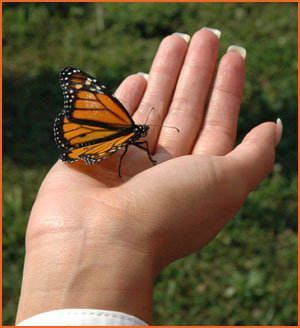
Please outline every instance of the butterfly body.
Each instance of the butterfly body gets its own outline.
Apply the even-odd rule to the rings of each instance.
[[[95,78],[75,68],[68,67],[63,69],[60,75],[60,82],[64,95],[64,109],[57,117],[54,124],[54,134],[55,140],[59,148],[63,150],[60,157],[64,162],[69,163],[80,159],[85,160],[86,164],[93,164],[108,158],[114,153],[124,147],[124,152],[120,159],[119,172],[120,177],[121,162],[126,152],[129,145],[133,145],[146,151],[151,162],[155,164],[150,154],[147,141],[139,142],[136,140],[146,136],[149,129],[148,125],[137,125],[133,120],[125,108],[113,94],[104,86],[99,84]]]

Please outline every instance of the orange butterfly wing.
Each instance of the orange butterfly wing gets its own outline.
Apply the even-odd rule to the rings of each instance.
[[[110,127],[122,127],[135,124],[131,117],[123,105],[110,92],[104,85],[100,86],[95,78],[77,69],[67,67],[61,72],[60,81],[65,97],[64,108],[70,120],[89,120],[89,123],[96,122],[97,125],[102,124],[105,128],[107,123]]]
[[[65,151],[60,156],[64,162],[72,162],[83,158],[87,164],[93,164],[107,158],[127,144],[130,139],[135,136],[134,132],[124,135],[117,134],[115,130],[111,130],[99,127],[70,122],[64,113],[60,113],[55,122],[55,139],[60,148]]]
[[[123,105],[102,85],[100,86],[96,79],[89,75],[77,69],[67,67],[60,73],[60,82],[64,95],[64,109],[58,116],[55,121],[54,128],[54,135],[56,143],[64,151],[59,157],[65,162],[72,162],[81,159],[85,160],[86,164],[93,164],[107,158],[122,147],[126,147],[125,152],[129,144],[134,144],[140,148],[145,149],[150,157],[148,150],[135,143],[141,136],[145,136],[148,130],[148,126],[142,125],[136,125]]]

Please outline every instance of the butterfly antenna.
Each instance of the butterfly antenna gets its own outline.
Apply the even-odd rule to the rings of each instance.
[[[171,128],[176,129],[176,130],[179,134],[180,130],[179,129],[173,126],[159,125],[157,125],[153,124],[154,125],[150,124],[152,125],[147,125],[149,126],[153,126],[167,128]]]
[[[145,125],[147,125],[147,122],[151,113],[154,109],[154,107],[153,107],[150,109],[145,122]]]
[[[147,126],[154,126],[158,127],[171,128],[176,129],[179,134],[180,130],[177,128],[173,126],[160,125],[156,124],[152,124]],[[154,107],[152,107],[149,111],[149,112],[146,119],[145,125],[146,125],[149,117],[151,113],[154,109]]]

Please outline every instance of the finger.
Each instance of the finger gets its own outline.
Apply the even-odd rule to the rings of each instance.
[[[134,121],[140,124],[144,123],[151,108],[154,107],[154,110],[152,111],[147,124],[162,124],[165,117],[175,89],[179,73],[181,69],[188,46],[186,39],[178,35],[172,35],[165,38],[161,43],[152,65],[150,72],[146,91],[139,107],[134,116]],[[154,148],[160,129],[154,127],[149,131],[147,139],[151,150]]]
[[[269,122],[267,122],[256,127],[249,132],[240,145],[238,146],[226,156],[232,169],[232,182],[237,181],[238,187],[240,190],[244,185],[244,190],[241,190],[246,196],[270,173],[273,167],[275,156],[275,148],[280,141],[282,130],[282,125]]]
[[[219,41],[217,36],[210,31],[204,29],[195,33],[191,41],[177,84],[175,93],[168,113],[163,123],[164,125],[177,127],[180,131],[180,136],[176,130],[167,128],[162,128],[159,138],[156,152],[167,152],[173,157],[190,153],[200,129],[202,122],[205,104],[210,85],[212,80],[218,54],[219,46]]]
[[[147,84],[147,80],[143,76],[136,74],[127,77],[120,85],[114,94],[132,116],[134,112],[135,112],[141,100],[146,88]]]
[[[231,51],[224,55],[220,62],[212,91],[203,125],[193,151],[194,155],[195,154],[224,155],[230,151],[234,145],[236,134],[239,111],[242,97],[245,74],[245,60],[239,53]]]

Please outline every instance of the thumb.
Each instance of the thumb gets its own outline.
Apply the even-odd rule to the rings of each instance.
[[[278,144],[281,138],[282,132],[282,124],[280,119],[278,119],[277,124],[269,122],[261,124],[250,131],[243,140],[242,143],[227,155],[229,161],[233,166],[238,178],[236,181],[244,182],[243,184],[246,188],[246,194],[250,193],[272,170],[275,158],[275,148]]]

